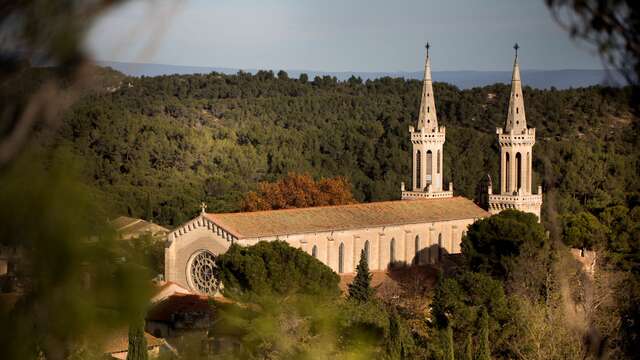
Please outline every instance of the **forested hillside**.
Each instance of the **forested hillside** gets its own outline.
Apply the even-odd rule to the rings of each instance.
[[[343,83],[329,77],[308,80],[304,75],[297,79],[288,78],[286,73],[261,72],[254,76],[246,73],[229,76],[218,74],[130,78],[121,76],[119,85],[86,97],[67,115],[56,144],[69,143],[83,159],[87,178],[103,194],[110,213],[144,217],[163,224],[175,225],[196,213],[200,201],[205,201],[211,211],[238,211],[243,194],[254,189],[259,180],[273,181],[290,172],[309,173],[316,178],[344,176],[351,182],[357,201],[373,201],[399,198],[400,182],[410,183],[410,161],[408,127],[416,122],[421,90],[421,81],[386,78],[363,82],[355,77]],[[559,91],[524,88],[528,125],[537,128],[537,144],[534,151],[535,183],[543,185],[545,191],[557,189],[560,195],[559,212],[574,211],[584,207],[605,207],[611,202],[623,203],[638,190],[637,174],[636,133],[628,107],[628,89],[593,87]],[[446,84],[436,83],[435,92],[440,126],[447,126],[447,141],[445,145],[445,182],[454,181],[455,193],[473,198],[480,179],[488,174],[497,179],[498,158],[495,128],[503,125],[508,104],[509,85],[497,85],[463,91]]]

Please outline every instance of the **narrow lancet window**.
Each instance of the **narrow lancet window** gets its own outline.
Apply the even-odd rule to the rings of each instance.
[[[429,149],[426,154],[426,178],[427,184],[431,184],[432,182],[432,153]]]
[[[522,186],[522,157],[520,153],[516,153],[516,182],[517,188],[516,186],[516,191],[520,190]]]
[[[370,244],[368,240],[366,240],[364,246],[364,252],[365,258],[368,264],[369,262]]]
[[[339,261],[338,267],[338,271],[339,273],[343,273],[344,271],[344,245],[342,242],[339,246],[338,263]]]
[[[395,238],[392,238],[390,244],[390,264],[392,264],[396,261],[395,256]]]
[[[423,188],[422,187],[421,178],[421,152],[418,150],[416,154],[416,162],[415,166],[416,170],[416,182],[415,187],[419,189]]]

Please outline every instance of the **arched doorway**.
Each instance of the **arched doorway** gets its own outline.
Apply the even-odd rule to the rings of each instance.
[[[312,256],[315,258],[317,258],[318,254],[318,249],[317,245],[314,245],[312,249]]]

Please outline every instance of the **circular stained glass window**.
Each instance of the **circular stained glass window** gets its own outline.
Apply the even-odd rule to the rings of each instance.
[[[201,251],[192,258],[189,268],[189,277],[192,288],[197,291],[204,294],[213,295],[216,293],[219,287],[219,282],[215,276],[215,256],[211,253],[207,251]]]

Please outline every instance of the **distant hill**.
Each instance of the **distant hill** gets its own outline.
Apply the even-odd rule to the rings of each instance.
[[[522,70],[522,78],[525,85],[541,89],[555,88],[562,89],[600,85],[618,86],[624,83],[623,79],[615,72],[602,70]],[[229,68],[173,65],[138,63],[110,62],[98,62],[99,65],[107,66],[131,76],[155,76],[177,74],[206,74],[214,71],[225,74],[235,74],[241,69]],[[503,71],[437,71],[433,72],[434,81],[449,83],[462,89],[466,89],[500,83],[510,83],[511,70]],[[328,72],[308,70],[286,70],[289,76],[296,78],[303,73],[308,74],[311,79],[316,76],[334,76],[340,80],[345,80],[352,76],[360,77],[364,80],[380,78],[385,76],[412,79],[422,79],[422,71],[410,72]],[[241,70],[255,74],[258,69],[243,69]]]

